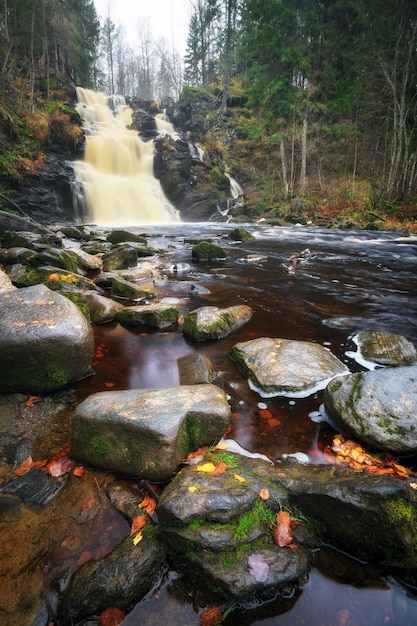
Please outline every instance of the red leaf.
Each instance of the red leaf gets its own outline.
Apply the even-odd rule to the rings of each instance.
[[[204,609],[200,617],[200,626],[213,626],[217,623],[222,619],[222,613],[223,605],[218,606],[209,606]]]
[[[99,620],[99,626],[118,626],[123,621],[125,617],[125,613],[117,607],[110,607],[101,613]]]
[[[131,535],[134,534],[144,527],[147,523],[147,516],[145,515],[138,515],[133,519],[131,527]]]
[[[26,403],[26,406],[31,407],[32,407],[34,403],[39,397],[39,396],[34,395],[30,395]]]
[[[82,477],[83,476],[85,472],[85,468],[82,466],[78,466],[73,469],[73,474],[78,477]]]
[[[277,515],[277,526],[274,527],[272,531],[272,536],[274,541],[278,546],[283,547],[292,544],[291,523],[290,516],[288,512],[284,511],[280,511]]]

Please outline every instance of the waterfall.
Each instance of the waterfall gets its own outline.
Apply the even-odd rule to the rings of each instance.
[[[137,225],[145,223],[165,223],[179,220],[179,213],[169,202],[165,196],[159,182],[153,175],[153,143],[141,141],[136,131],[126,128],[132,121],[131,115],[132,111],[121,96],[113,96],[107,99],[105,95],[81,88],[77,88],[77,110],[81,117],[86,135],[86,143],[84,159],[73,164],[76,180],[74,197],[75,209],[82,219],[101,225]]]

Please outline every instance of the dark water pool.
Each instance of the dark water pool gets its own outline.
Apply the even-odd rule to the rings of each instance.
[[[304,399],[275,398],[263,399],[250,389],[228,355],[237,342],[264,336],[313,341],[325,345],[354,372],[361,367],[344,354],[350,347],[349,336],[363,330],[382,330],[400,334],[417,344],[417,238],[369,231],[340,231],[301,227],[282,228],[265,225],[252,225],[247,227],[256,237],[255,241],[234,244],[227,235],[233,226],[222,224],[175,225],[136,229],[149,234],[151,246],[164,250],[157,260],[144,261],[153,266],[158,297],[176,301],[182,314],[206,304],[224,307],[240,303],[252,306],[254,314],[250,323],[222,341],[196,344],[184,340],[180,327],[157,332],[147,328],[128,330],[114,323],[96,327],[95,376],[80,383],[77,390],[79,398],[107,389],[152,388],[178,384],[177,358],[199,351],[212,359],[218,373],[217,383],[229,393],[233,416],[231,437],[250,451],[264,453],[275,461],[285,454],[303,452],[314,463],[323,461],[321,451],[335,433],[327,424],[313,422],[310,416],[322,403],[322,391]],[[382,577],[376,569],[328,549],[321,549],[314,557],[309,583],[293,597],[231,612],[225,623],[231,625],[377,626],[388,624],[409,626],[417,624],[417,605],[413,590],[405,589],[396,581]],[[160,583],[123,622],[124,626],[164,624],[192,626],[199,624],[197,600],[183,578],[174,571],[167,571]],[[192,241],[209,237],[227,250],[227,261],[212,265],[191,263]]]

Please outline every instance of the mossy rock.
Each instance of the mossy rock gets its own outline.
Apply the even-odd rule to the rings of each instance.
[[[192,247],[192,259],[197,262],[205,262],[222,261],[227,259],[227,254],[225,250],[219,246],[211,242],[206,241],[202,241]]]

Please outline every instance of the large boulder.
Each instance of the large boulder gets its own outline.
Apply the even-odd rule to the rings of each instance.
[[[404,336],[386,332],[376,331],[363,331],[351,337],[351,341],[357,346],[357,351],[346,351],[346,355],[355,359],[355,360],[369,369],[373,369],[378,366],[397,366],[410,365],[417,362],[417,350],[413,343],[406,339]]]
[[[265,337],[236,344],[231,351],[231,356],[244,375],[248,377],[250,386],[263,397],[271,397],[281,395],[291,397],[305,397],[319,390],[324,389],[329,381],[336,376],[349,373],[347,367],[329,351],[319,344],[305,341],[299,341]]]
[[[91,326],[75,305],[62,295],[54,292],[44,285],[37,285],[30,287],[0,293],[0,352],[1,358],[0,393],[46,393],[66,387],[77,382],[89,372],[94,348],[94,340]]]
[[[74,458],[84,463],[158,482],[170,479],[188,453],[204,445],[211,445],[220,439],[229,424],[231,412],[224,392],[219,388],[210,384],[164,388],[105,392],[93,394],[78,406],[73,416],[71,453]]]
[[[337,424],[355,438],[374,448],[398,454],[415,454],[417,450],[417,365],[364,372],[360,372],[343,377],[334,379],[325,389],[324,400],[326,409]]]

